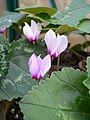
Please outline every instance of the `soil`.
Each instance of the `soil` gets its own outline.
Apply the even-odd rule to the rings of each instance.
[[[11,101],[11,105],[10,105],[6,115],[6,120],[24,120],[23,117],[24,116],[22,112],[21,111],[20,107],[19,106],[19,100],[20,102],[21,98],[16,98],[18,99],[14,99]]]
[[[61,66],[64,67],[72,67],[76,69],[85,70],[86,70],[86,66],[85,68],[86,64],[85,62],[87,55],[85,52],[79,53],[75,53],[77,52],[72,51],[69,49],[67,49],[63,54],[62,52],[61,59]],[[81,63],[83,64],[80,64]]]
[[[59,70],[60,70],[64,67],[73,67],[75,69],[80,69],[82,71],[86,71],[86,59],[88,55],[86,52],[82,51],[81,53],[77,53],[73,51],[68,48],[66,48],[68,49],[64,51],[60,56],[60,61],[59,59],[60,62],[59,63],[60,67],[59,65]],[[50,71],[51,74],[53,72],[51,71],[56,71],[57,69],[57,58],[53,60],[52,63],[52,67]]]

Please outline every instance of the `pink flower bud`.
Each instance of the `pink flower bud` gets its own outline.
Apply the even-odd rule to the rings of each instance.
[[[47,73],[51,66],[51,59],[50,55],[45,56],[42,60],[40,57],[41,56],[37,56],[34,54],[33,53],[28,62],[29,67],[29,71],[30,73],[32,78],[38,80],[39,80],[44,77],[45,74]]]
[[[40,32],[40,27],[35,21],[31,20],[31,26],[27,25],[29,24],[25,22],[25,26],[23,28],[23,33],[28,40],[33,43],[34,42],[35,42],[39,39],[39,35],[41,31]]]
[[[57,38],[54,31],[50,29],[45,35],[45,39],[44,37],[45,41],[46,45],[47,45],[48,53],[48,55],[49,53],[52,58],[58,57],[58,55],[64,51],[67,47],[68,45],[68,41],[67,36],[63,35],[60,36],[58,33]]]

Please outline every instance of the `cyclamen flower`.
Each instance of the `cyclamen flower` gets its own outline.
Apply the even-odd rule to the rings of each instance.
[[[67,36],[63,35],[60,36],[58,33],[57,38],[54,31],[50,29],[45,35],[45,39],[44,37],[45,41],[46,45],[47,45],[48,53],[48,55],[49,53],[52,58],[58,57],[58,55],[64,51],[67,47],[68,45],[68,41]]]
[[[3,34],[5,32],[5,28],[0,28],[0,34]]]
[[[29,71],[30,73],[32,78],[38,80],[39,80],[44,77],[44,76],[50,68],[51,66],[51,59],[50,55],[45,56],[42,60],[40,57],[40,56],[41,55],[37,56],[34,54],[33,53],[28,62],[29,67]]]
[[[28,40],[33,43],[34,42],[35,42],[39,39],[40,29],[39,25],[35,22],[36,21],[31,20],[31,26],[27,25],[29,24],[25,22],[25,26],[23,28],[23,33]]]

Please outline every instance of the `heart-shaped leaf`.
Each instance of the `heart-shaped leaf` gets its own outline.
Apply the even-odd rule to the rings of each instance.
[[[10,99],[20,97],[22,97],[28,93],[32,87],[33,86],[37,84],[37,82],[31,79],[30,74],[29,76],[28,64],[28,60],[31,55],[35,50],[37,54],[38,55],[42,53],[44,53],[44,51],[43,46],[42,46],[39,44],[35,45],[30,43],[26,40],[19,40],[17,41],[12,43],[9,47],[9,53],[8,55],[10,59],[10,63],[8,73],[6,77],[6,79],[1,80],[0,83],[0,100],[6,99]]]
[[[74,70],[73,68],[65,68],[60,72],[54,72],[51,76],[51,77],[46,80],[47,81],[41,82],[38,86],[34,87],[26,96],[25,95],[21,102],[21,108],[23,112],[25,115],[25,120],[89,120],[90,118],[90,96],[88,96],[88,91],[86,87],[84,87],[83,82],[83,80],[87,78],[86,74],[85,73],[78,70]]]
[[[17,21],[21,19],[25,16],[27,15],[25,14],[13,12],[10,12],[8,11],[3,14],[5,15],[0,16],[0,27],[8,28],[9,27],[13,24],[11,23],[14,23],[19,22]]]
[[[87,14],[90,13],[90,4],[86,3],[86,1],[84,0],[73,0],[71,4],[65,8],[65,10],[63,12],[59,11],[52,17],[57,19],[59,24],[67,25],[74,26],[76,27],[79,23],[79,21],[87,17]]]

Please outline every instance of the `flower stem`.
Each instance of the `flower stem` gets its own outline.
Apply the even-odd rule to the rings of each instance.
[[[58,56],[57,61],[57,71],[59,71],[60,61],[60,56]]]
[[[36,80],[38,81],[38,86],[39,84],[40,80]]]
[[[35,49],[35,42],[33,42],[34,46],[34,51]]]

